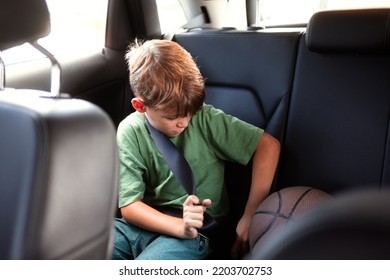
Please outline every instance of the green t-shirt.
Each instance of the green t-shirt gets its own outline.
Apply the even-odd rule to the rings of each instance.
[[[204,104],[199,112],[194,115],[185,131],[178,136],[170,139],[183,153],[193,172],[197,185],[197,194],[201,201],[206,198],[211,199],[212,203],[207,210],[209,214],[215,217],[225,216],[228,211],[228,202],[224,179],[224,161],[234,161],[246,165],[250,159],[262,134],[263,130],[224,113],[220,110],[208,105]],[[188,195],[185,190],[177,180],[157,149],[148,131],[145,118],[142,114],[135,112],[124,119],[118,127],[117,138],[119,148],[121,165],[120,172],[119,207],[125,206],[139,199],[151,206],[170,206],[181,207]]]

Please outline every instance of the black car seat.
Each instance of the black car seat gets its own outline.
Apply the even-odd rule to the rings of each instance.
[[[69,98],[59,91],[60,68],[54,57],[47,53],[53,65],[52,78],[52,92],[47,92],[25,89],[5,89],[5,67],[0,58],[0,217],[0,259],[104,259],[111,258],[112,226],[116,205],[118,175],[118,158],[114,126],[108,115],[95,105],[85,101]],[[50,18],[45,0],[1,0],[0,5],[0,51],[29,41],[39,49],[36,40],[47,35],[50,31]]]
[[[357,10],[322,11],[313,15],[308,25],[306,33],[302,38],[299,46],[289,107],[277,181],[279,187],[302,185],[316,187],[332,194],[360,187],[374,189],[385,188],[390,185],[389,123],[390,109],[390,80],[388,76],[390,69],[390,34],[389,23],[390,9],[366,9]]]
[[[304,185],[319,188],[333,195],[335,199],[312,211],[289,226],[264,246],[253,251],[250,258],[261,259],[390,259],[390,198],[389,145],[390,83],[388,76],[390,68],[389,9],[358,10],[325,11],[314,14],[309,22],[305,36],[301,40],[298,52],[284,143],[279,172],[279,186],[284,187]]]

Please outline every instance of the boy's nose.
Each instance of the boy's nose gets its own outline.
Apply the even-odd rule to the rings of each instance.
[[[190,118],[191,117],[187,117],[185,118],[180,118],[177,123],[177,126],[180,128],[186,128],[188,125]]]

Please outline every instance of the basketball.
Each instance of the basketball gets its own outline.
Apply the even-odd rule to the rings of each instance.
[[[284,226],[288,223],[292,223],[302,214],[313,208],[321,202],[331,197],[330,195],[323,191],[315,188],[303,186],[296,186],[282,189],[269,195],[258,207],[252,219],[249,230],[249,241],[251,251],[255,246],[258,251],[259,247],[266,243],[274,235],[283,229]]]

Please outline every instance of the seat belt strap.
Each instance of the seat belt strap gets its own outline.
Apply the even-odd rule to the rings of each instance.
[[[156,129],[152,126],[147,118],[146,119],[147,123],[150,134],[160,152],[168,165],[176,177],[188,194],[192,195],[196,195],[196,184],[194,176],[192,171],[186,159],[174,144],[162,133]]]
[[[160,152],[175,176],[189,195],[196,195],[196,184],[194,176],[192,171],[186,159],[179,150],[168,138],[168,137],[153,127],[150,123],[146,116],[146,122],[151,136]],[[204,230],[208,230],[212,228],[218,224],[210,215],[205,212],[204,215],[204,226],[201,228]]]

